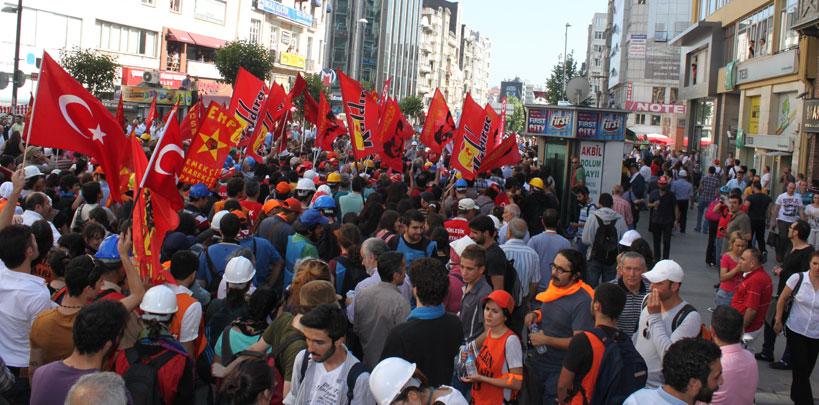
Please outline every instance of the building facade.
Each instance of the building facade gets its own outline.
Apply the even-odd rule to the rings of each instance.
[[[477,31],[470,28],[465,25],[461,25],[460,67],[463,73],[463,81],[464,95],[469,93],[476,102],[483,105],[489,101],[489,86],[491,51],[491,42],[489,38]]]
[[[638,135],[659,134],[667,136],[677,145],[682,145],[685,122],[684,106],[679,104],[679,47],[669,42],[690,24],[691,5],[689,0],[614,0],[611,33],[611,48],[609,54],[609,107],[621,108],[633,111],[628,117],[627,127]]]
[[[459,3],[442,0],[425,0],[421,18],[421,37],[419,43],[419,73],[417,89],[417,95],[423,99],[425,108],[428,108],[436,88],[440,90],[451,109],[455,107],[459,109],[463,98],[463,75],[459,63],[460,42]]]
[[[606,54],[606,37],[607,13],[595,13],[593,17],[592,22],[588,27],[587,47],[585,65],[585,76],[590,85],[591,90],[590,95],[590,101],[591,105],[599,106],[598,101],[603,90],[603,85],[605,72],[604,61]]]
[[[694,4],[695,17],[690,27],[674,41],[684,47],[680,59],[682,93],[689,107],[689,127],[686,132],[691,144],[698,144],[697,139],[709,139],[718,146],[712,148],[715,154],[721,157],[731,154],[750,167],[760,170],[767,165],[776,174],[788,166],[798,173],[816,174],[810,157],[817,152],[816,138],[802,124],[804,110],[814,95],[808,91],[813,88],[819,47],[815,37],[807,36],[800,37],[794,26],[798,16],[796,0],[696,0]],[[776,183],[773,192],[782,191]]]

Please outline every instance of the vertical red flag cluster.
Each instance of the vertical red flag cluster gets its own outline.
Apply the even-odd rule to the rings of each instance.
[[[451,166],[461,172],[463,177],[468,180],[473,180],[478,173],[490,171],[506,164],[511,164],[520,161],[520,156],[515,137],[511,137],[503,140],[499,133],[501,122],[500,116],[489,106],[482,108],[467,94],[463,105],[461,119],[454,140]]]
[[[436,89],[432,98],[421,135],[421,141],[435,153],[440,155],[444,149],[445,145],[451,141],[456,129],[455,123],[444,98],[440,90]]]
[[[357,161],[363,159],[368,155],[375,154],[380,147],[376,139],[379,127],[379,106],[372,93],[363,89],[360,83],[351,79],[342,73],[337,72],[339,82],[342,95],[344,111],[346,116],[354,157]]]

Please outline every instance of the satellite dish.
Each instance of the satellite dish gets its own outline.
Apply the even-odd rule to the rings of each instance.
[[[566,90],[566,95],[570,102],[571,101],[573,105],[578,105],[587,98],[590,92],[590,86],[588,81],[582,76],[578,76],[573,78],[568,82]]]

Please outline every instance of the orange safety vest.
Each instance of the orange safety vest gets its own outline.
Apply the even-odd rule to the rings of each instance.
[[[605,345],[593,332],[585,331],[585,333],[592,349],[592,363],[589,370],[583,378],[581,382],[580,387],[576,387],[578,392],[572,397],[570,405],[583,405],[588,404],[591,400],[600,370],[601,364],[605,350]]]
[[[509,330],[501,336],[494,339],[489,332],[481,347],[476,360],[478,374],[492,378],[503,378],[503,366],[507,364],[506,359],[506,342],[509,336],[515,333]],[[472,397],[474,405],[495,405],[504,403],[504,389],[496,386],[484,383],[473,383],[472,388]]]
[[[180,340],[182,319],[188,308],[198,301],[190,295],[183,293],[176,293],[178,309],[172,320],[170,327],[170,332],[176,340]],[[195,354],[193,358],[198,358],[205,350],[207,342],[204,332],[204,313],[200,320],[198,336],[194,343]]]

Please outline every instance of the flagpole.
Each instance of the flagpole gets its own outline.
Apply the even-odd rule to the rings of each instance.
[[[32,124],[35,116],[36,107],[39,96],[39,92],[40,88],[38,83],[38,95],[34,98],[30,115],[30,119],[28,123],[26,128],[25,145],[22,162],[25,164],[27,155],[28,148],[30,141],[30,136]],[[42,68],[45,63],[41,63],[39,72],[38,76],[40,81],[42,79]],[[45,55],[45,52],[42,54]],[[41,60],[43,59],[41,56]]]
[[[144,188],[148,175],[155,161],[157,153],[160,148],[158,147],[161,142],[161,140],[157,144],[154,150],[148,163],[147,169],[145,171],[139,185],[140,189]],[[177,110],[176,106],[172,109],[163,129],[163,139],[166,134],[167,129],[172,119],[175,119],[175,115]]]

